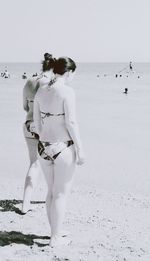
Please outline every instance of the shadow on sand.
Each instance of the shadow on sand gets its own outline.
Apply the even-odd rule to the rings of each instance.
[[[9,232],[5,231],[0,231],[0,246],[4,246],[9,245],[13,243],[19,244],[23,244],[29,246],[31,246],[37,243],[38,247],[43,247],[48,245],[50,244],[43,244],[36,241],[37,242],[34,242],[35,238],[36,240],[40,239],[44,240],[48,240],[51,238],[47,236],[40,236],[32,234],[27,234],[27,235],[20,232],[13,231]]]
[[[0,210],[1,212],[5,212],[9,211],[14,212],[20,215],[23,215],[20,209],[15,206],[15,205],[23,203],[22,202],[22,200],[18,200],[15,199],[11,200],[0,200]],[[46,202],[44,201],[31,201],[31,204],[43,204]]]

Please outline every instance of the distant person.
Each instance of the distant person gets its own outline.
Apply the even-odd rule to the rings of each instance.
[[[130,62],[129,67],[132,72],[133,69],[132,62]]]
[[[35,73],[31,76],[33,77],[37,77],[38,75],[39,74]]]
[[[128,88],[125,88],[123,93],[126,94],[128,93]]]
[[[22,79],[27,79],[27,75],[25,71],[23,75],[22,74]]]
[[[42,64],[42,74],[36,77],[29,79],[26,83],[23,90],[23,107],[27,114],[26,115],[26,121],[23,128],[24,132],[24,136],[27,144],[29,155],[30,163],[25,182],[24,191],[23,203],[22,208],[22,212],[23,214],[27,213],[30,209],[31,208],[30,204],[32,193],[37,181],[37,179],[40,173],[40,170],[39,165],[37,159],[37,149],[39,137],[35,132],[35,130],[33,120],[33,112],[34,98],[37,91],[39,87],[41,87],[46,83],[48,84],[53,74],[52,71],[53,69],[54,59],[52,58],[47,59],[46,61],[45,58]],[[48,56],[51,57],[53,56]]]
[[[5,79],[10,78],[10,74],[6,68],[3,74],[3,76]]]

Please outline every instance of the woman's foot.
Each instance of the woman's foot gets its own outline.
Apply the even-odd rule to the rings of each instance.
[[[33,210],[30,209],[26,211],[26,212],[22,210],[21,211],[22,216],[23,215],[28,214],[26,213]]]
[[[67,238],[68,237],[63,237],[59,235],[55,235],[51,237],[49,245],[51,246],[49,247],[55,247],[63,245],[69,245],[71,243],[71,239]]]
[[[22,215],[24,215],[28,212],[32,210],[31,209],[29,205],[28,207],[23,205],[22,208],[21,213],[22,211]]]
[[[61,231],[58,235],[62,237],[66,237],[71,235],[71,232],[66,230],[61,230]]]

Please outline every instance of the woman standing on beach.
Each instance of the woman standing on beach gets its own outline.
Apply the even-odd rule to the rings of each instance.
[[[42,73],[41,75],[27,81],[23,90],[23,105],[24,109],[27,113],[26,117],[26,121],[23,128],[24,132],[24,134],[28,149],[29,153],[30,163],[29,170],[28,170],[25,182],[24,191],[23,204],[22,209],[22,213],[25,214],[30,208],[30,202],[32,194],[33,188],[35,187],[40,170],[40,168],[39,164],[37,160],[37,149],[39,137],[36,133],[33,121],[33,110],[34,98],[38,88],[48,83],[52,77],[53,71],[54,60],[50,54],[46,53],[45,52],[44,58],[45,58],[42,65]]]
[[[73,60],[69,58],[59,58],[55,63],[53,72],[55,76],[44,88],[40,88],[35,96],[34,109],[34,122],[36,130],[40,138],[38,146],[39,160],[44,173],[48,188],[48,192],[46,200],[46,205],[48,218],[51,229],[51,233],[50,246],[56,246],[62,244],[68,244],[69,242],[66,238],[62,237],[63,234],[62,229],[62,225],[65,213],[66,200],[70,190],[76,163],[80,165],[84,163],[84,155],[82,147],[77,123],[75,113],[75,95],[73,89],[68,86],[69,82],[73,76],[76,66]]]

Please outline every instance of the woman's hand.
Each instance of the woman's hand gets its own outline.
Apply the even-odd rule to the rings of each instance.
[[[30,125],[30,131],[33,136],[35,139],[39,139],[39,136],[36,132],[35,126],[33,121]]]
[[[30,132],[32,133],[36,133],[35,128],[34,122],[31,122],[30,127]]]
[[[85,156],[83,150],[79,149],[77,151],[77,165],[81,165],[85,163]]]

